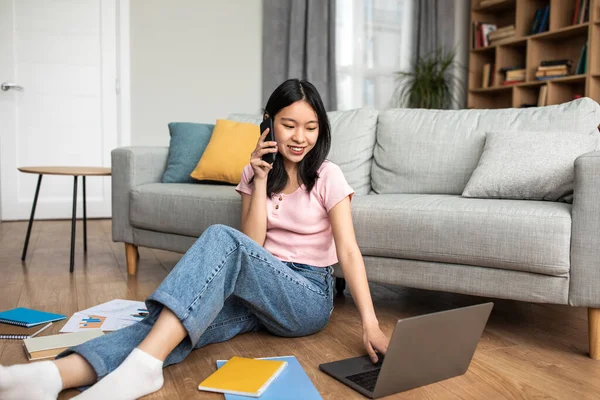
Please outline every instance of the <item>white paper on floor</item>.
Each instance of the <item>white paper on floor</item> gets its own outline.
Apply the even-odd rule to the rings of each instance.
[[[61,333],[70,332],[75,332],[90,329],[95,329],[99,328],[103,331],[114,331],[131,325],[143,319],[148,313],[144,302],[127,300],[116,299],[75,313],[67,322],[60,331]]]

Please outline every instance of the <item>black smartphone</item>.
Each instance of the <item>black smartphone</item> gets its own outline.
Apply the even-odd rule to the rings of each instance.
[[[271,141],[275,141],[273,125],[273,121],[270,117],[261,122],[260,127],[260,131],[261,135],[268,127],[269,129],[267,135],[264,140],[266,142]],[[262,156],[263,160],[267,162],[272,164],[275,160],[276,156],[276,153],[267,153]]]

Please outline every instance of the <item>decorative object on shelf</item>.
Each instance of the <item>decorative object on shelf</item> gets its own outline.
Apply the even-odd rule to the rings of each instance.
[[[443,109],[449,109],[459,103],[457,93],[452,91],[454,87],[459,93],[463,86],[461,79],[457,76],[456,71],[459,67],[455,60],[455,52],[440,49],[420,57],[413,66],[411,71],[401,71],[396,73],[398,84],[394,96],[397,105],[412,108]]]

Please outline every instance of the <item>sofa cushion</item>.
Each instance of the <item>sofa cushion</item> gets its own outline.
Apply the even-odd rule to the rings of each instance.
[[[197,184],[173,184],[151,183],[135,187],[130,194],[130,221],[132,226],[139,228],[156,231],[196,237],[200,236],[204,230],[213,224],[220,223],[240,229],[241,199],[233,186],[225,185]]]
[[[163,183],[192,183],[196,181],[190,176],[208,145],[215,124],[205,124],[181,122],[172,122],[168,124],[170,139],[167,164],[162,180]]]
[[[555,276],[568,276],[570,263],[571,205],[566,203],[513,200],[474,199],[453,195],[396,194],[357,196],[353,199],[352,210],[359,247],[364,255],[472,265],[537,273]]]
[[[380,194],[404,193],[461,194],[476,166],[483,149],[486,131],[527,131],[572,132],[579,134],[594,134],[600,122],[600,106],[588,97],[566,103],[551,106],[517,109],[469,110],[392,109],[380,112],[377,127],[377,141],[374,151],[374,160],[371,174],[373,191]]]
[[[237,185],[241,179],[242,170],[250,162],[251,154],[255,149],[261,133],[259,127],[254,124],[228,120],[217,120],[217,121],[207,146],[195,169],[191,172],[191,177],[198,180],[204,180],[229,183]]]
[[[512,132],[491,132],[487,134],[482,155],[462,194],[465,197],[545,200],[555,201],[573,192],[574,164],[576,158],[595,149],[598,143],[598,135],[587,135],[564,132],[516,131]]]
[[[371,189],[371,172],[373,156],[373,149],[375,145],[378,110],[364,108],[355,110],[327,112],[331,127],[332,143],[328,159],[339,166],[350,186],[354,189],[356,194],[368,194]],[[261,115],[245,114],[229,114],[228,119],[236,121],[259,124],[261,120]]]
[[[371,172],[373,157],[373,150],[375,145],[378,111],[371,109],[365,108],[356,110],[328,112],[332,133],[332,141],[331,148],[328,158],[340,167],[344,174],[345,178],[358,195],[367,194],[371,191]]]

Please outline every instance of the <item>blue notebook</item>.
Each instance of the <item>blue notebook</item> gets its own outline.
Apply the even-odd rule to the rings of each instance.
[[[265,359],[279,360],[288,362],[287,366],[260,397],[261,400],[323,400],[319,393],[295,356],[285,356],[283,357],[270,357]],[[247,400],[251,397],[229,394],[225,394],[225,400]],[[226,360],[217,360],[217,368],[219,368],[227,362]]]
[[[21,307],[1,312],[0,313],[0,322],[8,324],[26,327],[31,327],[45,323],[66,319],[65,315],[51,313]]]

